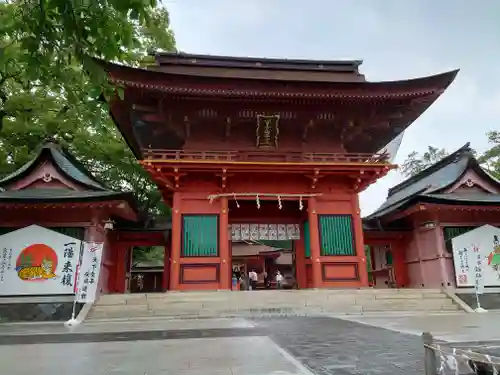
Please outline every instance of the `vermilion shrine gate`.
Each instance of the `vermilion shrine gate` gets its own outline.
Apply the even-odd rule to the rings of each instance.
[[[110,104],[112,117],[136,156],[156,182],[165,200],[172,208],[172,230],[170,255],[165,264],[170,269],[169,286],[170,290],[231,289],[231,243],[238,239],[293,239],[297,284],[301,288],[368,286],[368,280],[358,194],[394,167],[382,149],[403,131],[437,99],[454,79],[456,71],[419,79],[391,82],[368,82],[359,71],[360,61],[309,61],[222,57],[168,53],[156,55],[157,64],[147,69],[133,68],[102,62],[112,82],[124,87],[124,100],[114,99]]]

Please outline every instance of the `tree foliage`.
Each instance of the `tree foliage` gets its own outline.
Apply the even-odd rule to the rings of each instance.
[[[492,175],[498,179],[500,179],[500,132],[494,131],[487,133],[487,135],[491,147],[478,158],[479,161]]]
[[[175,43],[169,24],[168,12],[152,0],[16,0],[0,3],[0,127],[0,175],[12,172],[33,157],[37,147],[48,137],[57,140],[78,158],[100,179],[111,188],[118,190],[133,190],[146,209],[154,211],[165,210],[159,203],[161,199],[160,194],[137,162],[111,120],[106,104],[99,100],[102,91],[112,96],[116,89],[109,86],[105,74],[91,58],[96,57],[106,60],[131,64],[148,64],[152,59],[147,53],[149,49],[173,50]]]
[[[149,247],[134,247],[132,255],[132,267],[136,267],[140,262],[156,263],[159,265],[164,261],[165,251],[163,247],[159,246],[153,246]]]
[[[440,149],[429,145],[427,151],[422,155],[415,151],[409,154],[407,158],[404,162],[401,168],[402,174],[408,177],[415,175],[419,173],[428,167],[434,164],[442,159],[448,155],[447,151],[444,149]]]
[[[413,176],[419,173],[426,168],[439,161],[448,155],[448,152],[444,149],[439,149],[432,146],[428,146],[428,150],[422,155],[414,151],[408,155],[401,168],[402,173],[407,177]],[[487,133],[487,135],[490,146],[484,153],[480,154],[473,150],[472,151],[476,157],[481,166],[498,179],[500,179],[500,131],[492,131]]]

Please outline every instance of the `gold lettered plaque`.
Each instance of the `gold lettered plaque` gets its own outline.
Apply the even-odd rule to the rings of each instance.
[[[258,115],[257,118],[256,141],[257,148],[278,148],[279,124],[279,115]]]

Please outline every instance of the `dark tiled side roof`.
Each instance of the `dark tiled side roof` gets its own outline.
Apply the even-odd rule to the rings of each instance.
[[[414,176],[413,176],[390,189],[386,201],[373,213],[367,217],[368,220],[379,218],[396,210],[400,209],[416,202],[428,199],[433,200],[440,199],[441,202],[484,202],[488,201],[492,203],[496,202],[495,198],[486,198],[492,196],[489,194],[465,194],[461,195],[455,194],[440,194],[438,193],[459,180],[468,169],[473,169],[482,177],[500,186],[499,182],[481,168],[479,164],[472,154],[469,143],[462,147],[462,148]]]
[[[23,203],[27,204],[60,203],[98,202],[111,201],[126,201],[130,207],[134,212],[138,212],[137,201],[132,192],[96,191],[78,191],[67,189],[28,189],[0,191],[0,204],[10,204]]]
[[[428,167],[419,173],[415,175],[410,177],[402,182],[389,189],[388,195],[391,196],[412,186],[416,185],[420,181],[430,176],[433,176],[434,173],[439,171],[450,164],[458,161],[464,157],[462,156],[469,156],[471,152],[470,143],[466,143],[466,144],[450,155],[447,156],[441,160]]]
[[[90,187],[101,190],[108,190],[103,184],[96,180],[94,176],[87,170],[83,164],[78,161],[75,157],[64,149],[58,149],[56,146],[51,148],[52,155],[58,166],[71,177],[76,180]]]
[[[300,70],[307,70],[340,71],[358,73],[358,67],[362,64],[362,60],[315,60],[293,59],[280,59],[274,58],[252,57],[221,56],[213,55],[192,54],[180,52],[161,52],[152,54],[157,59],[157,64],[161,65],[165,64],[176,65],[188,64],[192,66],[205,66],[230,68],[277,69]]]
[[[85,167],[74,157],[68,152],[55,143],[49,142],[42,147],[37,156],[17,170],[1,179],[0,180],[0,186],[4,186],[10,183],[17,181],[38,166],[42,162],[44,158],[50,158],[59,170],[70,179],[86,187],[91,190],[105,191],[108,190],[104,185],[97,181]]]
[[[444,201],[452,203],[461,204],[500,204],[500,194],[478,193],[451,194],[425,194],[423,198],[429,202],[436,201]]]
[[[129,192],[99,191],[76,191],[76,190],[52,188],[52,189],[29,189],[1,191],[0,194],[0,202],[11,202],[16,203],[22,201],[29,203],[60,202],[68,201],[75,202],[80,201],[121,200],[129,200],[134,201],[133,193]]]

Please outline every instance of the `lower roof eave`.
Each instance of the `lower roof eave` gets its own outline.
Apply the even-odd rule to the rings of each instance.
[[[370,246],[385,246],[389,245],[393,251],[397,251],[402,248],[396,244],[401,243],[411,236],[411,231],[406,231],[404,232],[380,232],[376,235],[368,235],[364,234],[365,245]]]
[[[141,161],[141,163],[146,170],[153,174],[158,174],[158,170],[167,167],[173,171],[177,170],[180,173],[187,173],[208,172],[213,171],[218,173],[222,170],[233,173],[251,173],[255,172],[262,173],[311,173],[322,174],[365,173],[367,172],[377,174],[376,180],[397,167],[396,165],[384,163],[305,163],[279,162],[208,162],[201,163],[197,161],[190,162],[146,161]],[[175,172],[169,172],[170,175],[175,175]]]
[[[112,210],[111,216],[118,216],[128,220],[137,221],[137,204],[135,198],[132,193],[115,193],[117,194],[98,196],[91,196],[53,197],[26,197],[13,195],[6,197],[0,196],[0,208],[13,209],[33,209],[62,208],[68,209],[93,207],[96,208],[108,208]]]
[[[473,200],[469,201],[442,199],[422,199],[412,202],[407,202],[402,206],[404,206],[376,218],[382,222],[388,223],[411,215],[420,211],[438,210],[469,211],[500,211],[500,201],[496,203],[481,201],[475,201]]]

